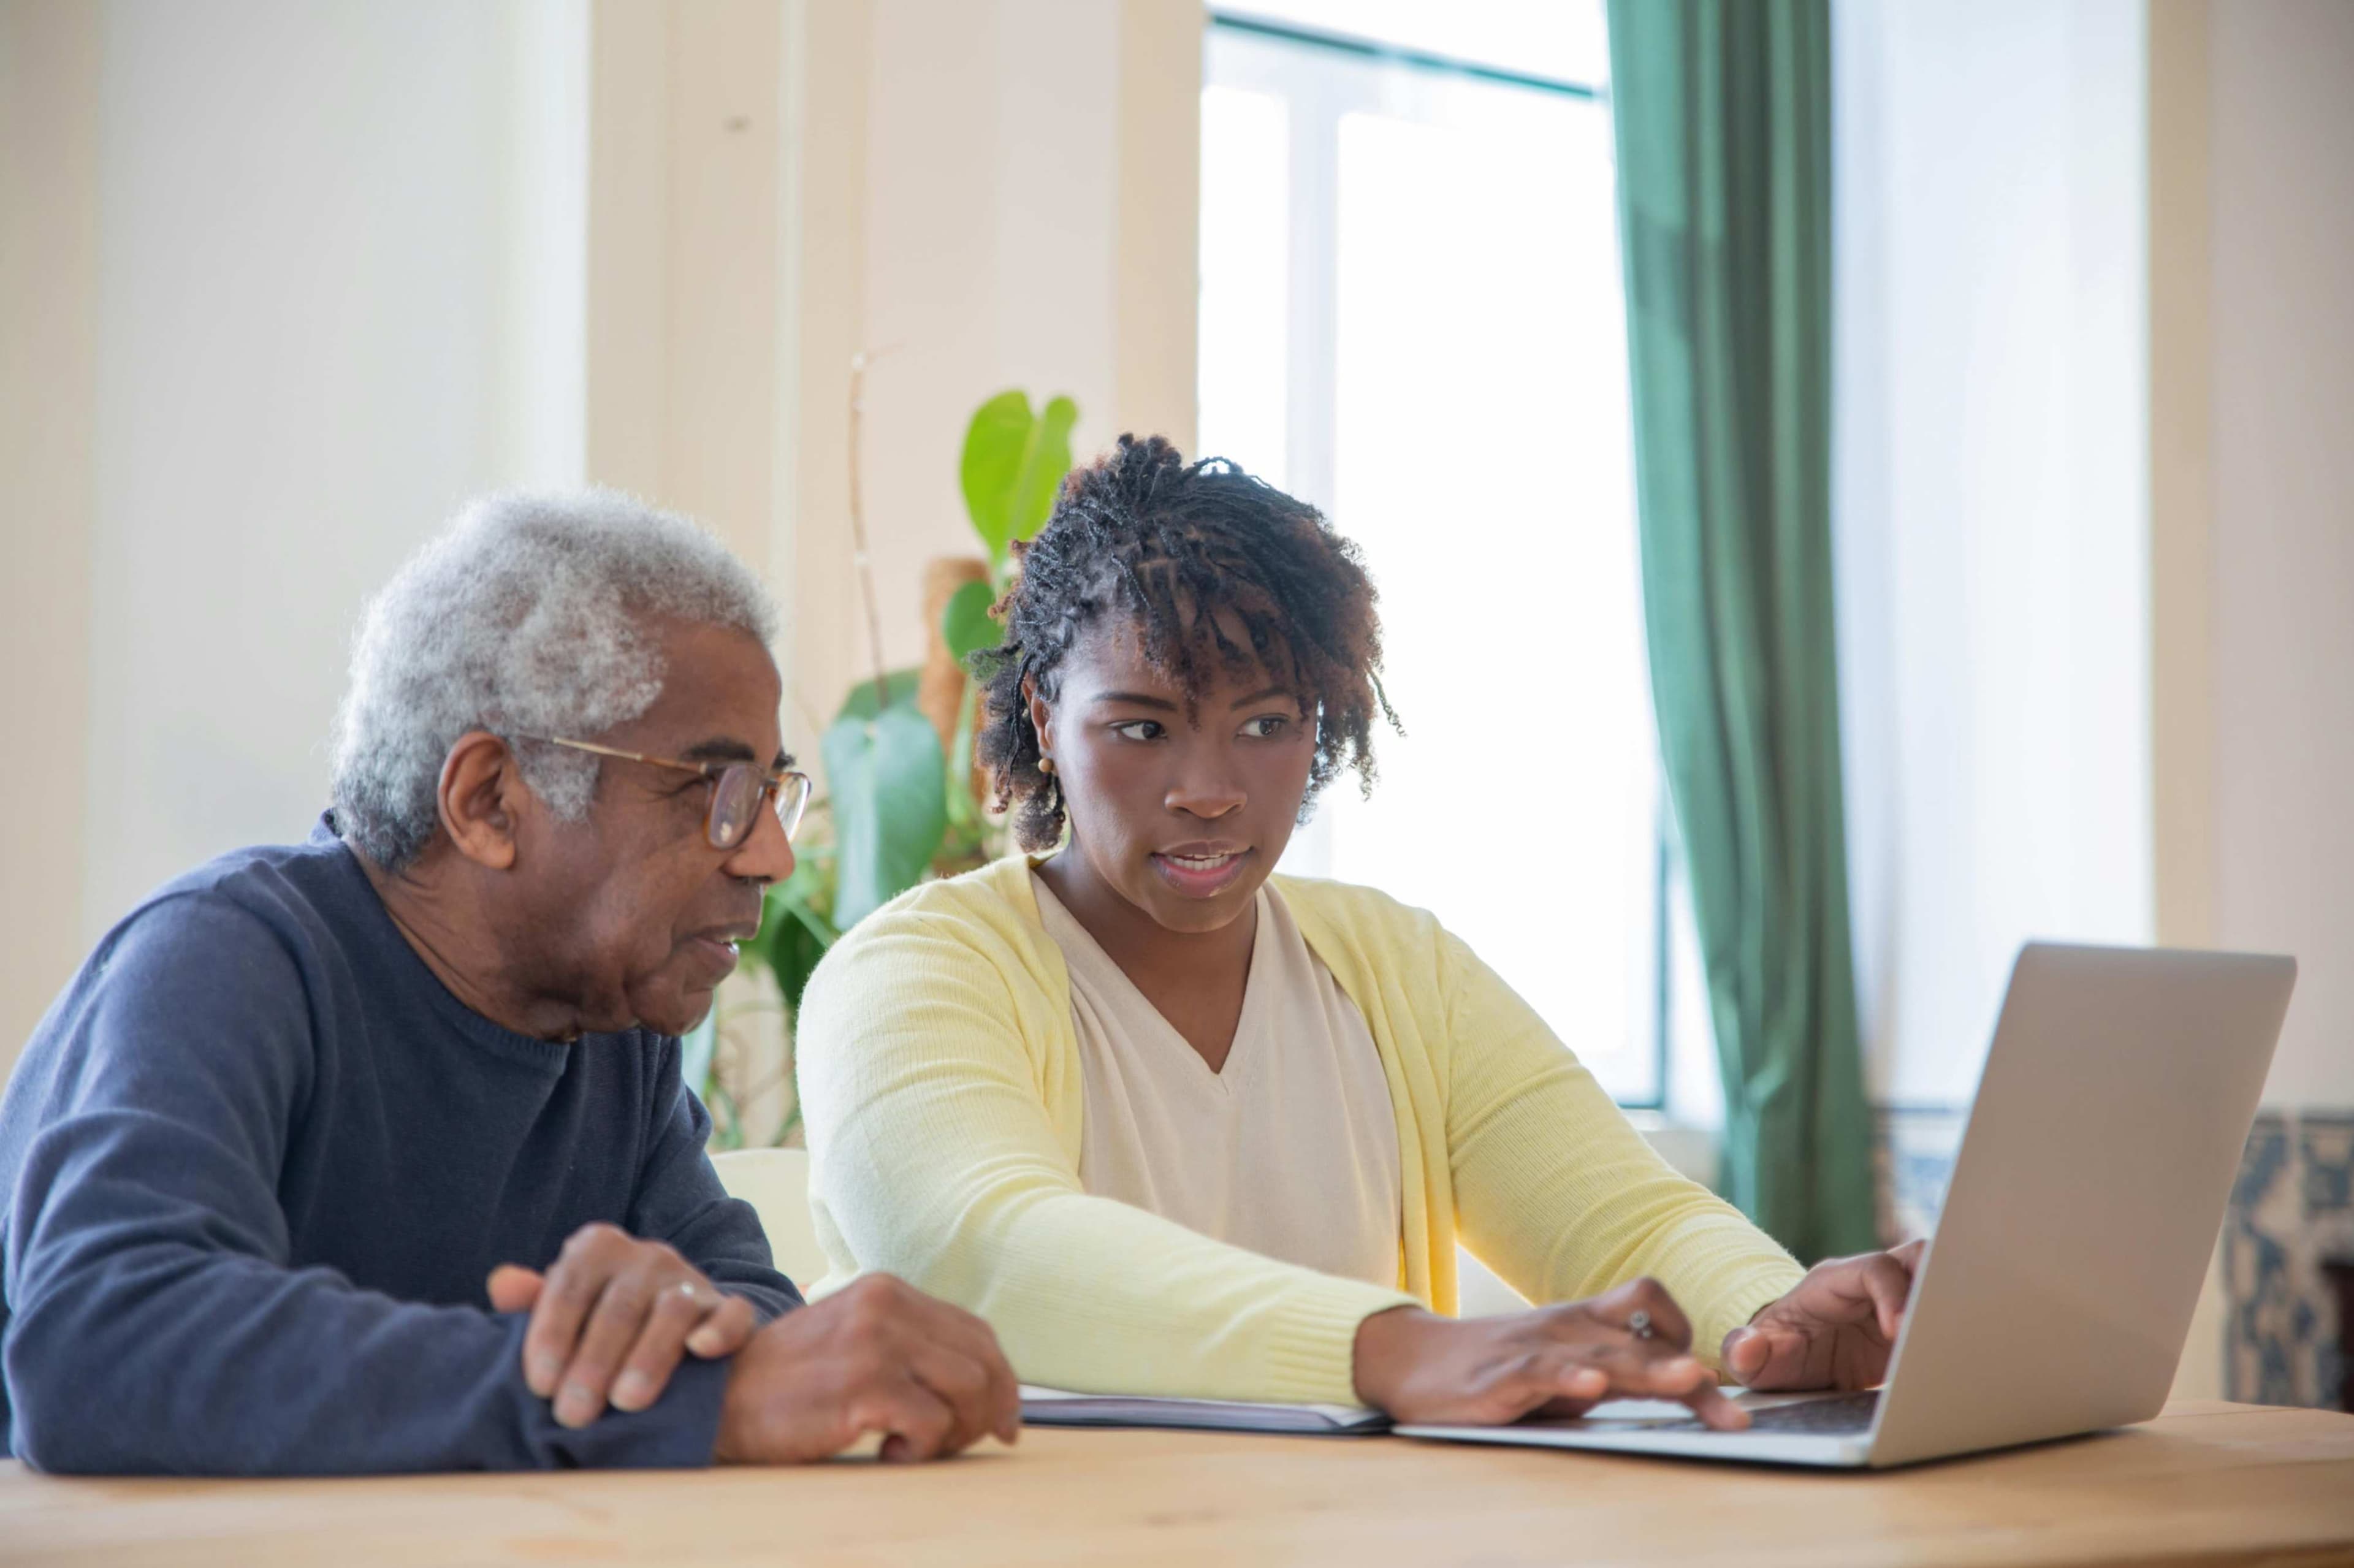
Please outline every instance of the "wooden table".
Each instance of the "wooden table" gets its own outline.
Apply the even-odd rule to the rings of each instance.
[[[1280,1562],[1347,1565],[1628,1562],[1728,1564],[2197,1563],[2290,1564],[2354,1562],[2354,1415],[2200,1403],[2174,1406],[2158,1422],[2117,1434],[1883,1475],[1821,1474],[1385,1439],[1295,1439],[1151,1433],[1030,1431],[1015,1454],[991,1447],[952,1463],[905,1470],[854,1461],[795,1470],[442,1477],[296,1482],[145,1481],[54,1478],[0,1465],[0,1559],[11,1563],[222,1564],[663,1563],[927,1565],[1162,1563],[1204,1568]]]

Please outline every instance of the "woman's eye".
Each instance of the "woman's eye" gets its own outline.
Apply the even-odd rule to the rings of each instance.
[[[1244,734],[1254,738],[1275,738],[1282,734],[1289,721],[1281,715],[1260,715],[1247,722],[1244,727]]]
[[[1157,721],[1139,720],[1111,726],[1112,732],[1126,739],[1139,741],[1147,741],[1158,738],[1161,731],[1161,726]]]

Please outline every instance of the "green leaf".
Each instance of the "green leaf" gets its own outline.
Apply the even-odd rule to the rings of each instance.
[[[769,960],[785,1003],[797,1016],[801,996],[813,971],[832,944],[832,938],[821,938],[809,923],[796,918],[782,922],[768,945]]]
[[[998,647],[1002,640],[1002,627],[990,613],[995,599],[990,584],[982,580],[964,583],[950,599],[943,612],[942,633],[949,649],[960,666],[971,652]]]
[[[1033,436],[1014,503],[1012,537],[1025,541],[1034,535],[1051,514],[1055,497],[1073,463],[1069,438],[1079,410],[1068,397],[1056,397],[1048,402]]]
[[[831,920],[841,931],[922,879],[940,843],[947,825],[945,763],[938,736],[928,720],[911,706],[894,705],[869,718],[846,711],[822,739],[837,842],[837,885]]]
[[[797,1013],[801,993],[817,964],[839,935],[825,910],[832,903],[831,862],[801,857],[790,878],[769,890],[765,901],[762,927],[756,943],[746,946],[747,954],[758,951],[758,959],[774,976],[786,1004]]]
[[[915,668],[888,672],[885,678],[888,694],[888,702],[878,704],[875,683],[871,677],[857,682],[847,694],[836,718],[854,716],[870,719],[875,718],[882,707],[913,707],[919,673]]]
[[[1075,402],[1064,396],[1049,400],[1042,416],[1033,416],[1025,393],[1011,389],[982,403],[970,422],[960,464],[960,480],[969,514],[994,565],[1005,562],[1012,540],[1030,538],[1050,514],[1056,493],[1071,464],[1069,435],[1078,415]]]
[[[976,410],[969,426],[960,463],[960,482],[971,523],[994,562],[1004,559],[1012,535],[1013,503],[1034,422],[1025,393],[1011,389],[989,399]]]

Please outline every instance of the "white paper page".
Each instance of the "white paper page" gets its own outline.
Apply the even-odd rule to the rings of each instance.
[[[1294,1404],[1076,1393],[1024,1384],[1020,1390],[1026,1417],[1044,1422],[1058,1416],[1143,1425],[1198,1425],[1246,1431],[1360,1431],[1386,1425],[1386,1416],[1370,1408],[1323,1404]]]

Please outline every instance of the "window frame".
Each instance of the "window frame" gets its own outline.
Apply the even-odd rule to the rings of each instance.
[[[1205,30],[1204,87],[1267,94],[1286,104],[1288,123],[1283,487],[1329,512],[1337,485],[1338,137],[1341,120],[1348,113],[1392,111],[1399,81],[1433,79],[1565,98],[1607,110],[1607,86],[1512,70],[1372,39],[1287,24],[1267,17],[1213,8]],[[1615,1100],[1623,1109],[1668,1117],[1680,1107],[1673,1047],[1683,1012],[1692,1010],[1677,980],[1696,963],[1686,889],[1663,770],[1653,820],[1649,1095]],[[1405,74],[1384,78],[1377,92],[1355,71],[1318,71],[1305,82],[1280,69],[1291,50],[1314,51]],[[1320,816],[1300,831],[1312,841],[1323,824]],[[1700,1000],[1700,1025],[1708,1028],[1704,988]]]

